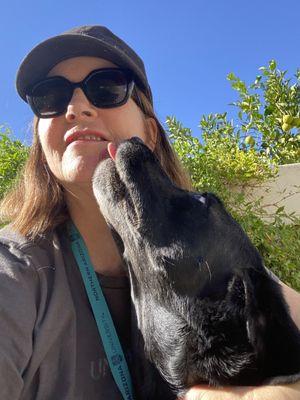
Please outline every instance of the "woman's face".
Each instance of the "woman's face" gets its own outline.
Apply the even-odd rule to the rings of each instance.
[[[133,136],[138,136],[153,150],[155,145],[157,130],[156,120],[149,118],[145,119],[142,112],[131,98],[124,105],[109,109],[103,109],[93,106],[86,97],[80,88],[76,88],[65,114],[54,118],[39,119],[38,132],[41,144],[48,166],[56,178],[66,187],[70,188],[74,185],[90,185],[92,176],[96,166],[103,159],[109,157],[105,150],[109,142],[118,143]],[[76,57],[60,62],[49,72],[48,76],[62,76],[73,82],[82,81],[92,70],[116,66],[109,61],[95,57]],[[99,142],[85,136],[84,140],[77,140],[68,144],[67,139],[73,132],[87,129],[101,132],[107,140]]]

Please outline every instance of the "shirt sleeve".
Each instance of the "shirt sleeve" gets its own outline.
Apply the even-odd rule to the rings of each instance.
[[[0,243],[0,400],[14,400],[19,399],[24,385],[23,376],[32,354],[33,346],[33,334],[35,322],[37,315],[37,300],[39,284],[39,280],[37,272],[30,264],[30,258],[21,252],[13,254],[9,248],[5,245]]]

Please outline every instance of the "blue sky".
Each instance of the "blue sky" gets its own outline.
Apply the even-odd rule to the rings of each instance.
[[[144,61],[154,96],[155,108],[158,117],[163,124],[168,115],[174,115],[187,127],[191,128],[197,137],[200,132],[198,126],[201,116],[205,114],[233,110],[229,103],[235,100],[235,92],[231,89],[226,77],[229,72],[233,72],[248,83],[254,80],[260,66],[265,65],[272,59],[277,59],[279,69],[288,70],[290,77],[300,66],[299,46],[300,32],[300,0],[280,0],[250,1],[232,0],[188,1],[140,0],[88,1],[68,0],[54,1],[12,0],[1,4],[0,49],[3,58],[0,63],[1,75],[0,106],[0,124],[7,124],[13,131],[15,136],[28,143],[30,142],[32,113],[28,105],[19,98],[15,89],[15,75],[21,60],[39,42],[73,27],[81,25],[97,24],[106,26],[132,46]]]

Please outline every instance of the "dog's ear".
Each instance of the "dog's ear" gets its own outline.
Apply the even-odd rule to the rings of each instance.
[[[280,285],[271,278],[265,270],[258,271],[253,268],[249,268],[244,271],[242,276],[236,277],[232,284],[233,289],[230,290],[236,295],[239,291],[240,307],[244,305],[244,309],[248,338],[253,348],[263,375],[269,383],[285,383],[297,380],[300,376],[300,332],[290,316],[289,310],[282,293]]]
[[[268,329],[267,310],[266,304],[262,304],[265,300],[266,294],[261,286],[268,286],[269,282],[265,285],[262,282],[264,278],[254,270],[250,269],[244,272],[242,280],[243,284],[245,304],[244,305],[244,312],[246,323],[246,327],[249,341],[253,347],[255,354],[259,356],[260,359],[265,359],[266,355],[266,337]],[[269,308],[269,312],[277,312],[270,304]],[[268,302],[274,300],[267,298]]]
[[[264,357],[265,349],[266,351],[264,339],[266,332],[267,321],[264,312],[260,308],[260,299],[255,293],[256,290],[248,274],[244,272],[241,274],[236,274],[229,282],[227,290],[226,302],[231,306],[235,313],[244,317],[248,339],[254,350],[255,354],[259,354],[260,357]]]

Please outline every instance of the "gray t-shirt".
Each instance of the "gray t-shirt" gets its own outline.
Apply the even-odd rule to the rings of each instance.
[[[0,400],[81,400],[122,399],[111,373],[79,269],[73,255],[65,227],[61,226],[52,233],[45,235],[36,243],[30,242],[20,235],[12,231],[9,226],[0,231]],[[130,344],[130,290],[129,281],[126,276],[113,278],[97,274],[112,315],[128,364],[131,369]]]

